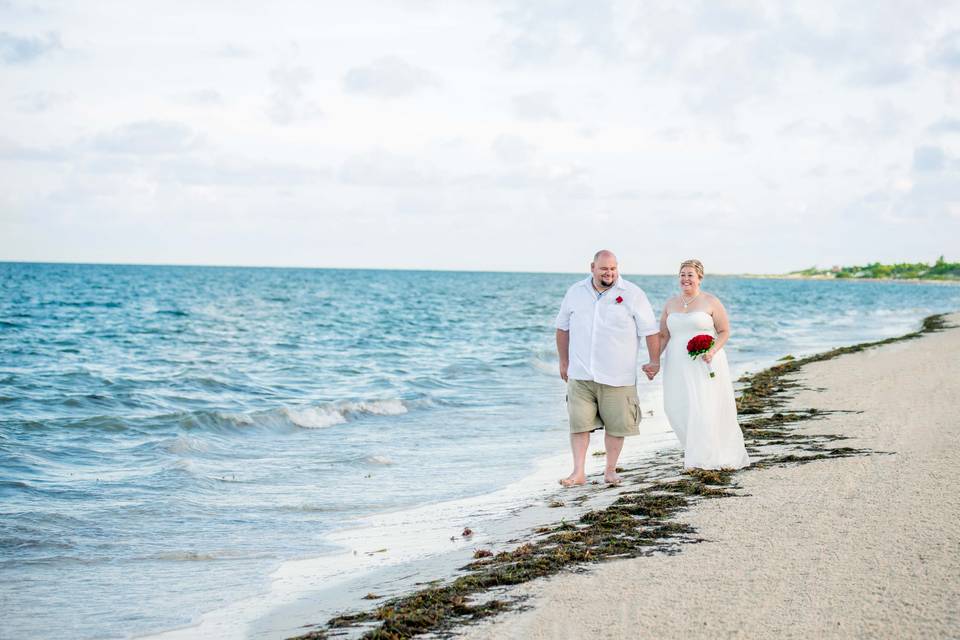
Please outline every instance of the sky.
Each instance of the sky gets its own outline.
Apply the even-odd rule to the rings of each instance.
[[[249,2],[245,0],[48,2],[0,0],[0,260],[570,272],[585,271],[598,248],[615,250],[625,273],[673,273],[682,259],[699,257],[710,273],[780,273],[808,267],[960,258],[960,2],[906,2],[622,2],[611,0]]]

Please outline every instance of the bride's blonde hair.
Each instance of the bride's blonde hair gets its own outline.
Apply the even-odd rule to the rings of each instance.
[[[678,273],[686,267],[692,267],[696,271],[698,275],[700,280],[702,280],[704,276],[704,269],[702,264],[699,260],[695,259],[689,259],[682,262],[679,268]]]

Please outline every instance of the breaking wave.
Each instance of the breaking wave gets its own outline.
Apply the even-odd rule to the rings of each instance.
[[[409,411],[407,407],[401,400],[389,399],[383,400],[352,402],[341,402],[324,405],[282,409],[285,415],[293,424],[300,427],[312,429],[319,429],[345,423],[351,420],[365,415],[376,416],[393,416],[405,414]]]

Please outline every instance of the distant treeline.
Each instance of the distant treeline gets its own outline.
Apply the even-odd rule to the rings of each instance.
[[[925,263],[910,263],[882,264],[877,262],[862,266],[834,267],[830,269],[821,269],[814,267],[800,271],[791,272],[792,275],[816,277],[853,278],[899,279],[928,279],[937,280],[960,279],[960,263],[945,261],[941,255],[933,265]]]

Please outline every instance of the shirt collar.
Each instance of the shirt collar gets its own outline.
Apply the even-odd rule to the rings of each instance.
[[[592,275],[586,278],[583,282],[586,287],[590,290],[592,294],[596,296],[598,293],[594,287],[592,281]],[[615,288],[621,290],[625,289],[625,285],[623,279],[619,275],[617,280],[607,291]]]

